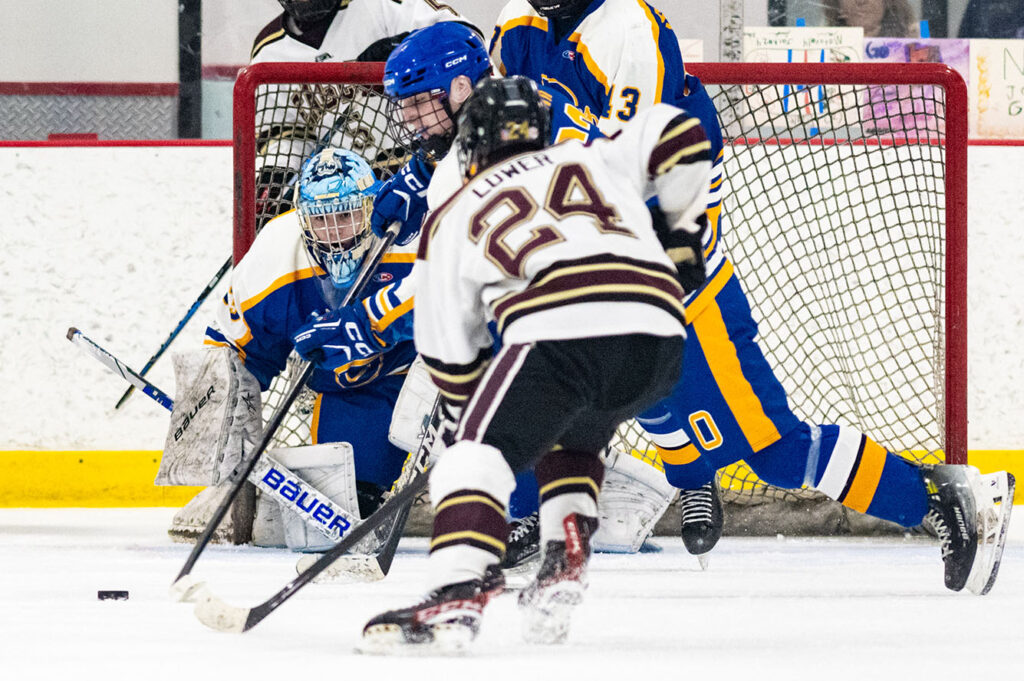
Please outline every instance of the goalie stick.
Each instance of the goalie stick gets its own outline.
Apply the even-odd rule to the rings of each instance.
[[[111,371],[128,381],[133,387],[137,388],[169,410],[173,410],[173,400],[165,393],[119,360],[107,351],[83,334],[78,328],[71,326],[66,333],[68,340],[99,361]]]
[[[170,345],[231,267],[234,258],[229,257],[199,295],[179,322],[166,339],[137,374],[140,378],[145,376]],[[137,387],[135,383],[131,384],[115,405],[114,410],[119,409],[127,400]]]
[[[403,527],[414,500],[425,488],[429,479],[430,454],[441,428],[441,413],[439,398],[435,403],[428,423],[403,486],[371,515],[355,527],[339,542],[276,593],[263,602],[251,608],[231,606],[212,593],[205,583],[194,581],[176,584],[185,596],[184,600],[195,601],[195,615],[206,626],[219,631],[242,633],[254,627],[302,588],[313,580],[369,533],[382,526],[395,515],[388,539],[379,560],[389,568]]]
[[[288,410],[305,386],[314,369],[314,363],[304,363],[305,365],[299,377],[293,384],[264,429],[259,442],[248,459],[235,468],[230,477],[231,487],[215,511],[196,543],[171,588],[172,594],[184,600],[189,589],[183,587],[183,579],[189,574],[233,502],[238,497],[249,475],[257,464],[286,415]],[[389,227],[385,235],[365,262],[356,279],[345,295],[342,305],[346,306],[352,303],[362,291],[372,275],[387,249],[393,244],[400,226],[398,222],[394,222]]]
[[[278,503],[283,505],[329,540],[335,543],[352,526],[358,522],[358,518],[336,504],[326,495],[296,475],[279,461],[265,454],[250,471],[248,478],[254,485]],[[174,402],[166,393],[134,371],[110,353],[83,334],[75,327],[70,327],[67,334],[68,339],[105,365],[112,371],[119,374],[167,409],[173,412]],[[282,482],[294,492],[293,498],[281,493]],[[382,573],[386,574],[390,565],[389,560],[386,568],[382,566]],[[315,517],[325,518],[324,522],[317,521]],[[302,507],[301,502],[305,502],[309,508]],[[277,486],[271,484],[270,480],[277,481]]]

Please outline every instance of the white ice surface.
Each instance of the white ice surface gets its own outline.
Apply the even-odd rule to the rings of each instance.
[[[677,539],[662,537],[663,553],[634,556],[595,556],[586,601],[577,612],[568,643],[558,648],[521,644],[514,596],[504,595],[489,605],[477,644],[465,658],[375,658],[352,653],[363,623],[383,609],[409,604],[420,595],[426,561],[424,539],[404,539],[390,576],[371,585],[311,584],[245,635],[209,631],[194,618],[191,605],[170,602],[167,591],[191,547],[172,544],[164,533],[174,509],[2,509],[0,523],[0,679],[218,679],[447,680],[542,679],[688,681],[728,679],[1014,679],[1024,667],[1024,523],[1013,525],[998,583],[986,598],[946,591],[937,546],[925,539],[723,539],[713,554],[709,571],[702,573]],[[207,581],[214,593],[233,605],[251,607],[270,596],[294,576],[295,555],[279,550],[212,546],[200,557],[193,574]],[[97,601],[97,590],[129,590],[129,601]]]

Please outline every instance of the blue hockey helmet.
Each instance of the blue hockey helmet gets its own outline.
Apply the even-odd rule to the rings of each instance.
[[[409,34],[391,54],[386,62],[383,82],[386,94],[393,98],[403,98],[421,93],[441,89],[448,93],[452,79],[464,74],[474,83],[491,69],[491,63],[487,49],[480,35],[463,23],[444,21],[415,31]]]
[[[307,158],[302,167],[299,178],[296,206],[304,242],[313,265],[322,268],[336,288],[347,288],[354,280],[373,239],[369,226],[373,200],[381,185],[367,162],[360,156],[352,151],[336,148],[328,148]]]
[[[390,97],[389,117],[392,135],[424,160],[437,161],[448,152],[455,135],[455,116],[449,100],[452,83],[458,76],[465,76],[474,84],[492,71],[488,52],[481,36],[468,26],[458,22],[440,22],[410,33],[391,54],[386,63],[383,82],[386,94]]]

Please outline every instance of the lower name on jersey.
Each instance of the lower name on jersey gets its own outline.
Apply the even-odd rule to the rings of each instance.
[[[495,188],[499,187],[507,180],[515,177],[522,172],[526,172],[554,164],[546,153],[537,153],[517,158],[484,175],[476,182],[472,188],[473,193],[479,198],[484,198]]]

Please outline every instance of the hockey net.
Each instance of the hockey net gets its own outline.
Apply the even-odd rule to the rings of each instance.
[[[810,64],[698,64],[691,67],[713,96],[725,137],[725,181],[722,239],[748,296],[759,327],[759,344],[787,391],[795,414],[810,422],[853,425],[883,445],[917,462],[966,462],[966,88],[960,77],[942,65]],[[360,151],[385,178],[404,162],[406,154],[388,134],[379,64],[261,64],[243,71],[235,89],[235,259],[242,257],[264,218],[285,206],[301,158],[326,142]],[[790,510],[786,531],[825,532],[860,531],[849,513],[810,490],[783,490],[765,485],[741,462],[718,473],[727,505],[727,532],[780,531],[780,514]],[[312,397],[300,398],[278,435],[278,445],[308,442]],[[621,428],[614,444],[660,469],[654,446],[632,420]],[[265,400],[268,417],[288,389],[289,371],[275,382]]]

